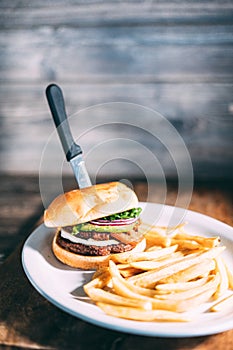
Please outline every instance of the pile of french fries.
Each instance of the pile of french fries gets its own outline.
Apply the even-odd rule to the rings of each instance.
[[[84,285],[84,290],[91,300],[103,310],[106,314],[117,317],[140,321],[159,321],[180,322],[191,321],[194,317],[191,310],[196,309],[201,305],[211,301],[210,305],[206,311],[220,311],[226,308],[233,307],[233,275],[221,255],[226,247],[220,245],[220,237],[205,237],[187,234],[184,229],[184,224],[173,228],[150,226],[142,223],[141,229],[145,231],[146,248],[143,252],[125,253],[113,255],[108,267],[99,269],[95,272],[91,281]]]

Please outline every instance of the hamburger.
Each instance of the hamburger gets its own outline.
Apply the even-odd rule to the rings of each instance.
[[[145,246],[145,240],[142,233],[139,229],[141,208],[138,207],[138,199],[134,191],[122,183],[118,182],[111,182],[109,183],[99,184],[85,188],[73,190],[60,195],[55,198],[44,213],[44,222],[47,227],[58,228],[52,242],[52,250],[57,259],[63,263],[76,268],[89,269],[96,269],[100,267],[108,266],[109,260],[115,257],[119,254],[123,254],[144,250]]]

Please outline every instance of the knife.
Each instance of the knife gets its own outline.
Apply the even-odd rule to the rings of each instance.
[[[65,104],[62,91],[58,85],[54,84],[50,84],[46,89],[46,95],[51,112],[54,122],[56,126],[59,137],[67,160],[71,165],[77,182],[80,188],[88,187],[92,185],[83,159],[83,153],[81,147],[75,143],[70,128],[65,108]]]

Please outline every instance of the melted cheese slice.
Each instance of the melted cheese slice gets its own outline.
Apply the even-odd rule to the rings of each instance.
[[[91,238],[85,239],[80,238],[67,232],[62,229],[61,230],[61,237],[62,237],[74,243],[80,243],[88,246],[92,245],[99,246],[106,246],[110,245],[119,244],[120,242],[116,240],[112,239],[108,240],[98,241]]]

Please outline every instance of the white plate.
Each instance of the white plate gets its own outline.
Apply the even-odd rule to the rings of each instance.
[[[55,305],[68,313],[93,324],[114,330],[135,334],[149,336],[178,337],[198,336],[218,333],[233,328],[233,308],[220,312],[211,313],[207,312],[197,314],[194,320],[186,323],[166,322],[142,322],[126,320],[105,315],[98,307],[92,304],[86,299],[82,288],[83,284],[91,279],[92,272],[74,269],[64,265],[55,258],[51,250],[51,242],[55,231],[47,228],[42,224],[29,236],[24,245],[22,253],[22,259],[23,267],[28,278],[35,288],[47,299]],[[187,232],[194,233],[206,236],[219,235],[223,244],[228,248],[222,253],[229,266],[233,266],[233,229],[229,226],[216,220],[201,214],[189,211],[184,212],[183,209],[173,207],[150,203],[140,203],[144,209],[142,214],[144,222],[152,222],[155,217],[159,218],[155,223],[159,225],[166,225],[171,222],[172,218],[178,221],[182,220],[188,223],[186,227]]]

